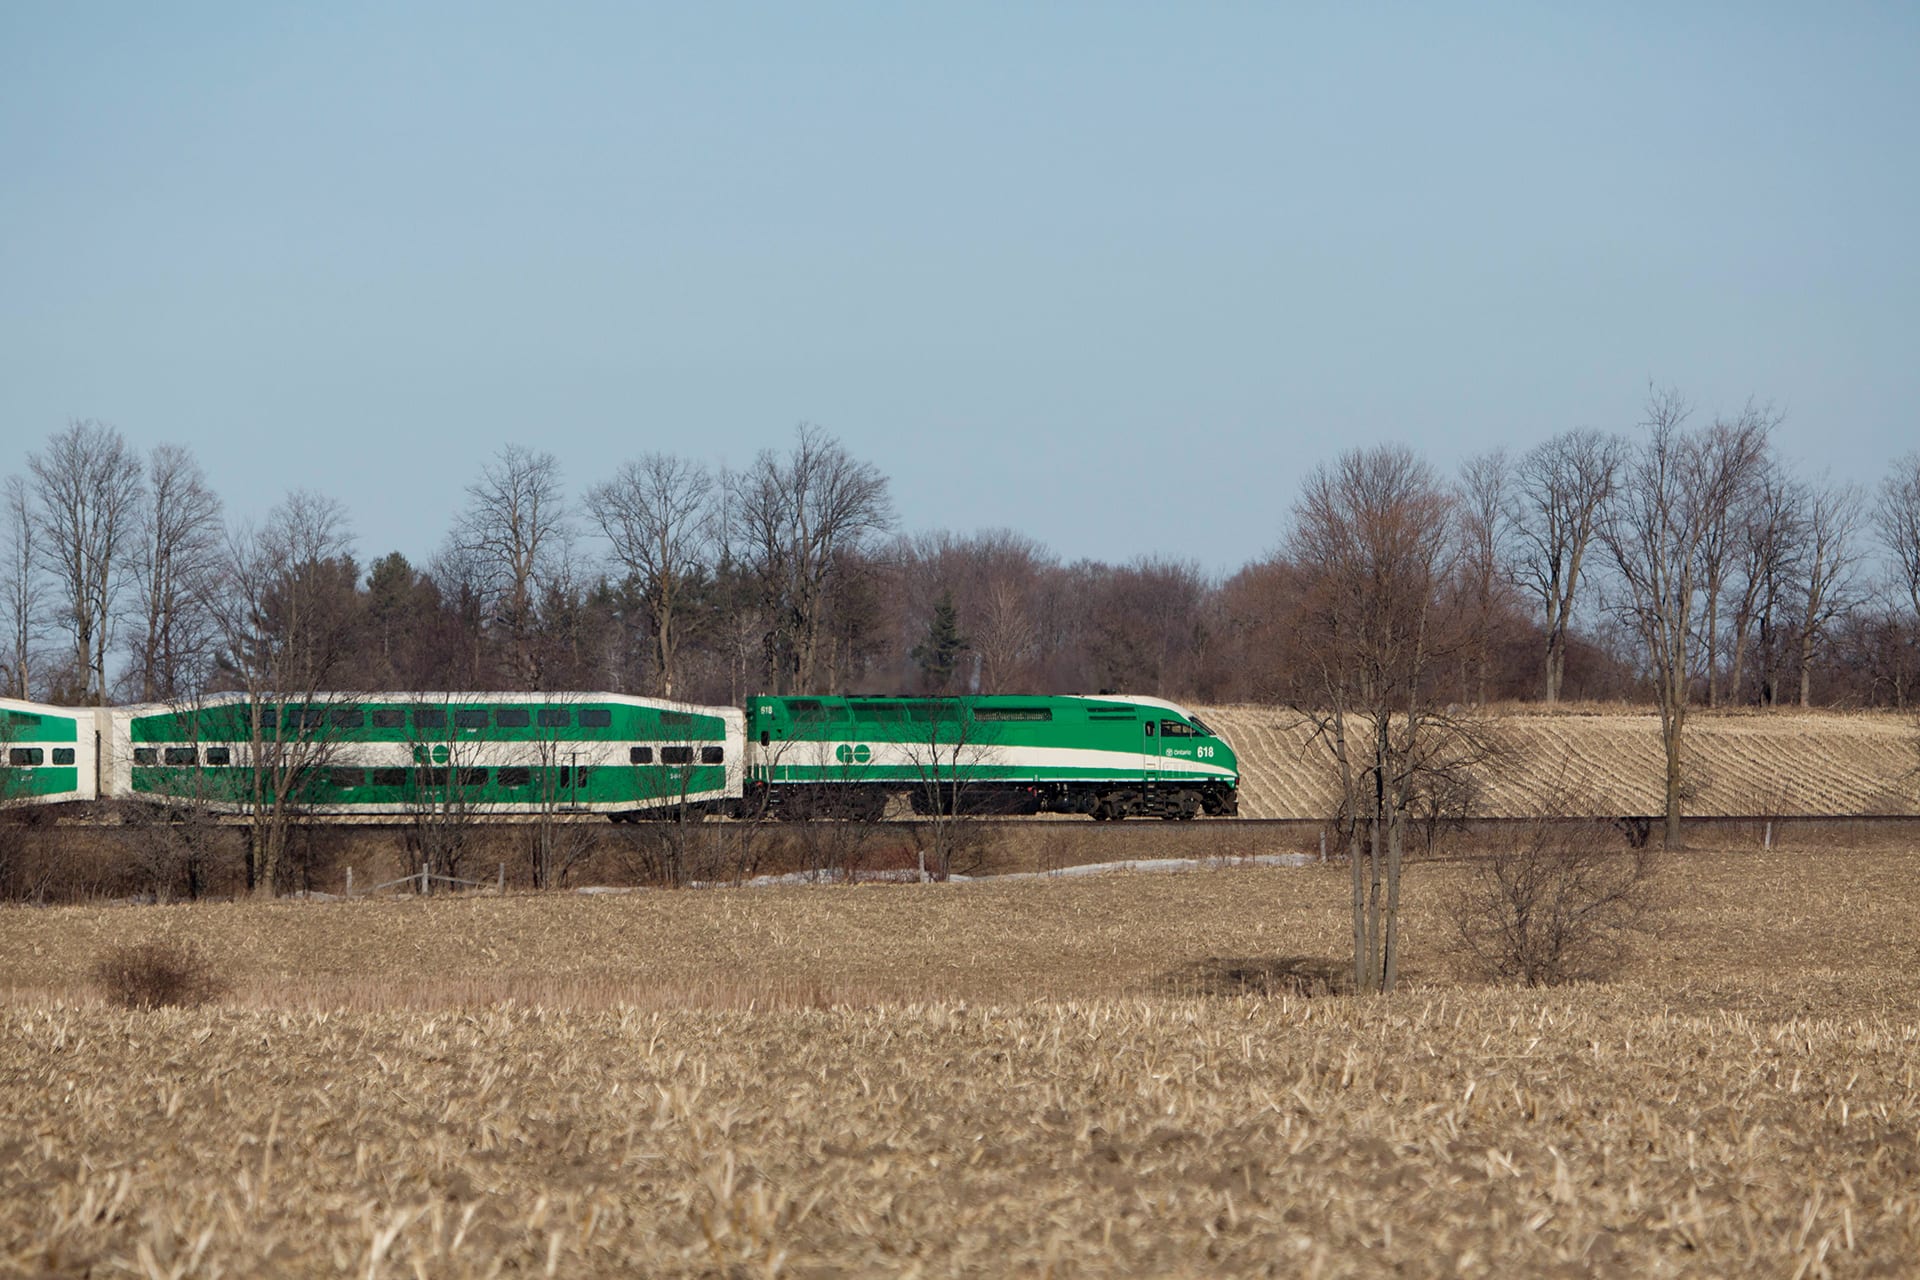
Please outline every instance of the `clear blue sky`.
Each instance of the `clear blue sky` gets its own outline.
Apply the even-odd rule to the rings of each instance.
[[[1070,557],[1190,556],[1225,570],[1272,547],[1304,471],[1348,444],[1404,439],[1446,466],[1497,442],[1522,447],[1572,425],[1630,429],[1649,379],[1681,385],[1708,413],[1758,395],[1785,410],[1784,452],[1864,482],[1920,437],[1920,7],[1703,5],[1332,6],[1246,5],[15,5],[0,13],[0,472],[73,416],[109,420],[136,442],[191,445],[235,511],[257,514],[294,483],[341,497],[352,508],[363,554],[432,552],[481,461],[508,440],[555,451],[574,491],[647,448],[738,465],[814,420],[890,475],[906,529],[1013,526]]]

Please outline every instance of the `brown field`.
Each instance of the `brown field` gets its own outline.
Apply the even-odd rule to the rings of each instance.
[[[1613,984],[1532,993],[1479,986],[1447,953],[1441,906],[1470,870],[1457,862],[1410,869],[1406,992],[1374,1002],[1292,993],[1297,978],[1334,969],[1343,951],[1343,870],[1227,871],[954,885],[0,911],[0,1274],[111,1275],[1344,1275],[1898,1275],[1920,1258],[1919,885],[1911,850],[1678,854],[1663,873],[1668,912],[1632,969]],[[237,984],[222,1006],[140,1014],[107,1009],[80,978],[107,943],[150,937],[196,940]]]
[[[1920,725],[1912,715],[1789,710],[1712,712],[1694,709],[1684,732],[1689,762],[1687,813],[1698,816],[1920,815]],[[1488,723],[1498,754],[1481,770],[1478,816],[1496,818],[1537,816],[1550,801],[1606,815],[1649,815],[1663,811],[1664,762],[1657,716],[1649,710],[1601,707],[1551,710],[1521,705],[1496,709]],[[1202,717],[1234,746],[1243,770],[1241,815],[1260,818],[1322,818],[1337,809],[1339,792],[1327,755],[1292,711],[1270,706],[1199,707]]]

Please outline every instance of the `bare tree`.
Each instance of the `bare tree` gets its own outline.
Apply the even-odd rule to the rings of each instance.
[[[172,700],[199,686],[192,667],[203,664],[212,627],[204,605],[206,582],[216,569],[222,534],[220,500],[207,485],[204,473],[187,449],[163,443],[150,453],[147,468],[149,499],[143,509],[137,553],[131,558],[138,629],[133,644],[141,701]]]
[[[50,438],[43,453],[30,455],[27,463],[36,483],[41,561],[58,585],[61,618],[72,637],[77,694],[107,704],[106,655],[110,648],[115,603],[124,582],[128,547],[133,537],[143,491],[141,463],[115,428],[92,421],[76,421]]]
[[[1862,508],[1860,492],[1852,485],[1823,483],[1811,490],[1806,509],[1806,540],[1800,580],[1799,654],[1799,706],[1811,706],[1812,672],[1834,621],[1846,614],[1860,602],[1853,578],[1860,558],[1855,544]]]
[[[1881,541],[1891,558],[1894,580],[1893,593],[1904,598],[1906,628],[1910,645],[1920,647],[1920,450],[1905,455],[1896,461],[1890,475],[1883,481],[1875,513],[1875,525]]]
[[[1406,828],[1425,764],[1437,754],[1435,742],[1457,737],[1458,729],[1433,704],[1427,675],[1444,645],[1433,624],[1456,540],[1454,502],[1427,464],[1401,445],[1350,451],[1312,475],[1296,505],[1286,548],[1304,580],[1296,639],[1301,666],[1294,704],[1331,752],[1340,778],[1349,825],[1355,990],[1389,992],[1397,984],[1401,864]]]
[[[712,475],[701,465],[673,455],[650,453],[622,465],[611,481],[592,487],[587,496],[588,509],[611,545],[615,559],[638,583],[655,646],[655,690],[661,697],[674,697],[681,610],[692,589],[705,577],[713,548]]]
[[[1736,418],[1716,420],[1703,437],[1694,441],[1695,456],[1690,465],[1701,489],[1702,521],[1698,546],[1700,588],[1704,609],[1701,637],[1705,645],[1704,666],[1708,707],[1719,706],[1720,613],[1728,569],[1734,558],[1738,534],[1735,515],[1748,499],[1754,484],[1766,469],[1770,433],[1778,421],[1778,415],[1750,402]]]
[[[5,675],[0,691],[22,700],[30,699],[34,650],[43,621],[44,580],[41,576],[36,541],[38,530],[31,492],[22,477],[9,475],[0,490],[0,608],[7,618],[6,659],[0,666]]]
[[[1613,492],[1625,450],[1624,443],[1590,428],[1560,434],[1529,452],[1517,467],[1513,524],[1519,551],[1515,564],[1516,580],[1542,602],[1546,637],[1544,700],[1550,704],[1558,702],[1564,677],[1569,623],[1578,598],[1585,556],[1598,529],[1602,511]]]
[[[1759,700],[1767,706],[1776,702],[1778,630],[1789,579],[1794,573],[1802,542],[1805,490],[1770,462],[1755,479],[1738,514],[1735,552],[1738,589],[1732,600],[1731,664],[1728,688],[1733,697],[1741,696],[1748,653],[1758,634]]]
[[[537,605],[543,583],[563,556],[569,532],[557,461],[551,453],[530,451],[519,445],[507,445],[482,470],[480,479],[467,487],[468,504],[457,518],[452,542],[471,558],[484,586],[490,618],[505,634],[510,674],[517,688],[538,689],[543,682],[536,655]]]
[[[1458,498],[1462,544],[1459,565],[1465,602],[1471,618],[1472,698],[1475,706],[1484,706],[1488,699],[1494,625],[1500,602],[1509,517],[1512,468],[1503,447],[1471,458],[1462,466]]]
[[[223,675],[245,694],[241,731],[248,740],[243,762],[249,773],[242,805],[248,820],[247,881],[249,890],[269,896],[276,891],[286,855],[288,831],[305,803],[308,786],[328,760],[333,740],[329,690],[352,652],[356,636],[355,571],[345,510],[336,500],[297,490],[274,509],[260,529],[240,529],[229,536],[219,576],[209,584],[206,602],[221,632]]]
[[[1665,759],[1664,842],[1670,850],[1682,844],[1682,802],[1685,785],[1683,739],[1692,682],[1699,673],[1695,639],[1708,618],[1703,547],[1713,530],[1725,527],[1732,506],[1761,456],[1760,449],[1721,438],[1719,426],[1703,434],[1685,429],[1692,408],[1676,389],[1650,392],[1643,438],[1609,504],[1600,531],[1621,585],[1615,612],[1640,643],[1655,690]]]
[[[873,465],[855,460],[840,443],[816,425],[801,424],[792,451],[784,456],[765,450],[736,482],[729,506],[739,542],[762,586],[770,616],[764,643],[767,666],[777,691],[812,688],[819,665],[830,587],[845,558],[873,534],[883,531],[893,519],[886,478]]]

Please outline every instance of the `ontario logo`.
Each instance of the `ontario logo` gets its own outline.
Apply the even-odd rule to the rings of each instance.
[[[865,764],[870,762],[872,754],[869,746],[865,744],[840,744],[836,750],[836,758],[840,764]]]

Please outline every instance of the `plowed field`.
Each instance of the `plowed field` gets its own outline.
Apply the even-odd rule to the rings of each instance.
[[[1910,716],[1801,712],[1753,714],[1693,712],[1685,731],[1689,814],[1706,817],[1763,817],[1920,814],[1920,728]],[[1515,713],[1491,716],[1489,726],[1498,753],[1480,771],[1479,817],[1527,817],[1543,812],[1551,803],[1570,811],[1613,816],[1662,812],[1664,764],[1657,717],[1651,713]],[[1329,757],[1298,715],[1283,707],[1235,706],[1201,708],[1199,713],[1235,747],[1243,772],[1241,816],[1260,818],[1323,818],[1335,810],[1339,796]]]

